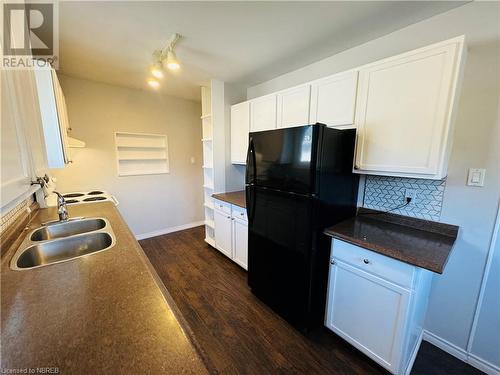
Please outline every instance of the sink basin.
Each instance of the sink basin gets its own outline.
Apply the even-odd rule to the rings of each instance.
[[[94,218],[90,219],[86,219],[57,223],[37,229],[31,234],[30,239],[32,241],[43,241],[65,237],[71,236],[77,234],[95,231],[104,228],[106,225],[106,220],[99,218]]]
[[[55,240],[44,242],[30,246],[18,254],[16,253],[11,262],[11,268],[17,270],[28,269],[47,265],[66,261],[86,255],[109,249],[113,246],[115,241],[113,236],[107,232],[92,232],[94,233],[81,234]]]

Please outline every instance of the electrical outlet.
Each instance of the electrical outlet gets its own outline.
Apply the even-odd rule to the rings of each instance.
[[[417,196],[416,191],[413,189],[405,189],[404,200],[403,204],[404,203],[406,203],[408,198],[411,198],[411,200],[410,204],[414,204]]]

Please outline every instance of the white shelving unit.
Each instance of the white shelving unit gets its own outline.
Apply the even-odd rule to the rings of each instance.
[[[210,87],[201,87],[202,109],[202,116],[201,114],[202,130],[203,158],[203,170],[204,180],[203,184],[204,196],[205,226],[206,235],[205,237],[205,241],[212,246],[215,246],[215,235],[214,230],[215,226],[214,221],[214,205],[212,195],[214,192],[214,174],[213,131],[211,100],[211,92]]]
[[[226,135],[227,119],[225,113],[229,105],[226,101],[225,92],[225,86],[224,82],[216,80],[211,80],[209,86],[201,88],[202,106],[201,120],[202,132],[201,138],[203,149],[203,178],[204,204],[206,237],[205,241],[212,246],[216,247],[215,234],[214,209],[214,204],[212,196],[215,192],[222,192],[226,191],[226,167],[230,164],[226,160]]]
[[[168,146],[166,135],[154,134],[135,133],[115,132],[115,139],[117,166],[118,176],[128,176],[141,175],[162,174],[169,173]]]

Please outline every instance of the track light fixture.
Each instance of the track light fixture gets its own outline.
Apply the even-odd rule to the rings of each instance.
[[[151,87],[158,88],[160,84],[157,79],[163,78],[164,74],[163,69],[176,70],[180,69],[180,63],[175,54],[174,49],[177,42],[181,36],[177,33],[172,35],[167,44],[162,50],[158,50],[153,53],[153,64],[151,65],[150,72],[154,78],[150,78],[146,81]]]
[[[153,88],[155,89],[159,88],[160,84],[156,79],[150,78],[147,81],[148,85]]]

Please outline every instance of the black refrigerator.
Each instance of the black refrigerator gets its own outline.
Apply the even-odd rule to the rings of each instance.
[[[325,310],[329,259],[330,239],[322,233],[325,228],[355,215],[359,177],[352,172],[355,138],[355,129],[335,130],[319,124],[250,133],[246,174],[246,198],[249,223],[248,256],[248,284],[255,295],[290,323],[304,331],[323,323]]]

